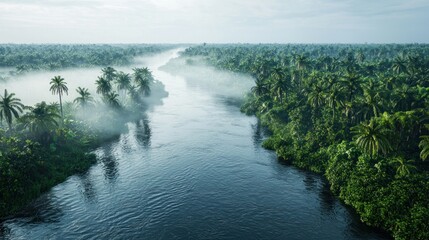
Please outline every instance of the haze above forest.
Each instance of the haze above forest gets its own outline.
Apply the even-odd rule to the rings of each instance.
[[[429,20],[429,0],[380,0],[376,1],[366,0],[268,0],[264,1],[248,0],[184,0],[180,1],[168,0],[24,0],[0,0],[0,43],[178,43],[199,43],[203,42],[216,43],[238,42],[255,43],[408,43],[429,43],[429,33],[425,25]]]

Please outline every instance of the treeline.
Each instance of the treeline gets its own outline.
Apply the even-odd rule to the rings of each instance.
[[[213,45],[193,47],[186,50],[183,57],[201,57],[218,68],[250,74],[255,78],[255,85],[247,96],[241,111],[257,116],[273,133],[264,143],[265,147],[275,150],[279,158],[299,166],[325,175],[334,193],[347,204],[353,206],[366,224],[388,230],[396,239],[429,239],[429,138],[429,45],[423,44],[395,45]]]
[[[142,55],[147,55],[161,52],[172,48],[174,46],[165,45],[127,44],[121,45],[87,45],[77,45],[73,44],[69,45],[59,44],[54,45],[48,44],[38,45],[32,44],[28,45],[16,44],[0,44],[0,67],[12,67],[16,69],[15,73],[18,74],[33,70],[53,70],[72,67],[110,66],[114,65],[119,66],[130,64],[134,57]]]
[[[124,127],[126,122],[140,119],[147,107],[146,100],[154,89],[157,97],[165,96],[166,92],[162,83],[155,80],[148,68],[134,68],[132,73],[126,73],[118,71],[111,67],[102,68],[102,74],[96,81],[97,93],[101,95],[98,101],[93,97],[88,88],[80,87],[76,89],[78,96],[73,102],[67,101],[63,104],[64,97],[69,93],[66,80],[60,76],[52,77],[50,91],[59,97],[59,103],[48,104],[43,101],[32,106],[25,106],[18,97],[6,90],[0,97],[0,219],[18,211],[32,200],[55,185],[63,181],[69,176],[73,174],[86,171],[96,160],[95,155],[89,152],[102,142],[118,135]]]

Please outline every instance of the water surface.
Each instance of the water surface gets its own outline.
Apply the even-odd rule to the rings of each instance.
[[[256,119],[241,114],[238,107],[230,103],[229,97],[200,85],[190,84],[186,79],[157,69],[178,53],[171,52],[147,62],[156,77],[164,83],[169,94],[162,104],[149,111],[144,119],[126,124],[129,130],[120,135],[118,139],[102,146],[95,151],[99,160],[86,174],[73,176],[36,200],[26,211],[25,215],[10,219],[1,224],[0,237],[8,239],[383,239],[387,237],[360,223],[357,217],[330,194],[326,183],[320,176],[284,165],[277,161],[274,153],[260,147],[263,132]],[[216,81],[216,76],[211,75],[212,81]]]

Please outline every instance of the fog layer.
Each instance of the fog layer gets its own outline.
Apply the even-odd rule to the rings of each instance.
[[[188,85],[202,91],[206,91],[212,94],[219,95],[229,98],[241,99],[250,89],[254,85],[254,81],[251,76],[217,69],[207,64],[203,58],[197,57],[182,57],[178,58],[175,58],[171,60],[165,65],[160,68],[162,70],[174,75],[182,76],[186,81]]]
[[[0,81],[0,90],[2,94],[5,88],[11,93],[15,93],[17,98],[20,98],[22,103],[30,106],[42,101],[46,101],[47,103],[58,102],[59,100],[58,95],[54,95],[49,91],[51,78],[59,75],[64,78],[68,88],[68,95],[63,95],[63,102],[72,102],[78,95],[76,91],[76,87],[83,87],[88,88],[90,93],[96,100],[100,100],[100,95],[96,94],[96,87],[95,82],[98,76],[102,75],[101,69],[104,67],[101,67],[69,69],[50,71],[36,71],[10,77],[6,80]],[[118,71],[122,71],[131,74],[134,67],[148,67],[153,72],[167,60],[179,50],[171,50],[163,53],[152,56],[144,57],[137,57],[134,62],[134,63],[128,66],[111,66]]]

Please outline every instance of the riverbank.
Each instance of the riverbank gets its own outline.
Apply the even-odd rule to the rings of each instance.
[[[307,169],[326,176],[334,193],[346,204],[352,206],[366,224],[389,231],[396,239],[429,239],[429,201],[427,197],[429,193],[429,167],[424,153],[428,147],[424,140],[428,134],[427,124],[429,104],[427,96],[428,86],[427,55],[422,53],[429,51],[428,45],[412,45],[290,45],[222,45],[200,46],[187,49],[183,57],[190,65],[194,59],[201,59],[220,69],[253,75],[255,82],[242,108],[243,112],[256,116],[272,131],[272,136],[263,143],[264,147],[275,150],[279,158],[301,168]],[[409,52],[409,57],[402,56],[400,52]],[[382,49],[387,49],[388,53],[381,53]]]
[[[198,84],[198,77],[184,77],[153,67],[153,63],[148,65],[154,72],[154,77],[164,83],[169,94],[168,98],[163,99],[163,104],[150,110],[142,121],[127,123],[127,129],[118,139],[101,145],[95,152],[99,160],[89,171],[69,178],[42,196],[22,215],[4,222],[0,227],[0,238],[11,239],[40,239],[62,237],[92,239],[170,239],[179,238],[202,239],[357,239],[390,239],[361,223],[356,215],[331,195],[325,180],[317,175],[280,163],[273,152],[261,147],[261,141],[264,137],[256,117],[243,115],[237,106],[229,101],[230,97],[222,89],[214,90],[212,85]],[[225,83],[221,88],[232,88],[225,79],[232,79],[237,75],[213,72],[209,65],[206,70],[202,69],[198,72],[201,81]],[[159,60],[157,66],[162,65],[175,56],[171,55]],[[188,69],[192,73],[194,68],[181,67]],[[248,89],[243,86],[241,93]],[[252,82],[251,78],[242,80]]]
[[[43,102],[29,108],[29,111],[17,120],[16,128],[0,129],[0,219],[4,220],[18,214],[22,208],[54,186],[64,181],[72,175],[86,172],[97,160],[96,156],[92,151],[104,143],[117,138],[126,129],[125,125],[129,122],[137,121],[143,118],[147,109],[162,103],[162,99],[169,95],[163,84],[155,80],[151,81],[150,96],[141,96],[135,92],[127,107],[123,105],[117,100],[112,106],[112,99],[106,99],[107,93],[103,96],[105,103],[85,103],[88,105],[77,107],[70,103],[66,107],[64,113],[64,119],[59,119],[58,106],[47,104]]]

